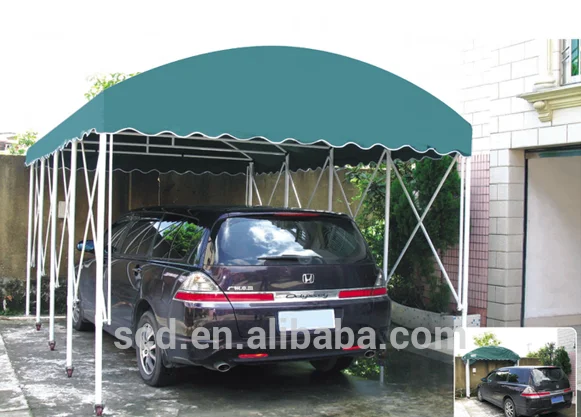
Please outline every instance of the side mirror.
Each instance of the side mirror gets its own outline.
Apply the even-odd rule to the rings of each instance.
[[[85,253],[94,253],[94,241],[92,240],[87,240],[86,242],[80,241],[77,244],[77,249],[78,251],[82,251],[84,246],[84,249]]]
[[[484,382],[487,382],[487,378],[485,377],[480,379],[482,380],[480,381]]]

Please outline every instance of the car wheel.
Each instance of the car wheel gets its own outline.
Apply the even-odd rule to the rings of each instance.
[[[512,399],[508,398],[504,401],[504,413],[505,417],[517,417],[517,414],[515,405]]]
[[[481,390],[482,389],[478,388],[477,393],[477,397],[478,401],[482,402],[483,401],[482,392],[481,394]]]
[[[354,359],[353,357],[341,357],[337,358],[333,358],[320,360],[316,360],[310,361],[311,365],[319,372],[332,373],[336,373],[341,371],[349,367],[352,363]]]
[[[173,375],[172,370],[163,365],[162,354],[161,348],[157,347],[156,337],[159,327],[155,318],[151,311],[146,311],[141,317],[138,323],[136,334],[136,352],[139,371],[142,378],[147,385],[158,387],[167,385],[171,382]]]
[[[82,302],[80,298],[80,293],[79,295],[79,299],[73,303],[73,312],[72,316],[73,328],[78,331],[84,331],[91,330],[94,326],[84,318],[84,313],[82,307]]]

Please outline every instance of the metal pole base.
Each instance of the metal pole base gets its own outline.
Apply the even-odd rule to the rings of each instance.
[[[94,406],[95,410],[96,416],[102,416],[104,408],[104,405],[97,404]]]
[[[56,343],[55,341],[49,341],[48,344],[51,351],[54,351]]]
[[[36,330],[39,331],[40,331],[41,327],[41,322],[36,322]]]
[[[73,374],[74,368],[74,367],[70,366],[72,367],[66,367],[66,372],[68,377],[71,378]]]

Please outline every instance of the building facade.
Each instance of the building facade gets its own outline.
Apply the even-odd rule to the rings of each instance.
[[[506,41],[476,40],[466,42],[463,52],[464,83],[463,88],[463,116],[473,125],[473,153],[490,155],[490,210],[488,251],[487,326],[524,326],[581,325],[581,189],[581,77],[579,73],[579,40],[553,40],[537,39]]]

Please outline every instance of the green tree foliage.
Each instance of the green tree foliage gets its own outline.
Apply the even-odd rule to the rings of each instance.
[[[433,311],[444,312],[448,310],[450,295],[448,286],[435,272],[433,255],[421,230],[418,230],[390,283],[390,295],[396,301],[412,307],[425,308]],[[359,165],[349,170],[346,177],[359,190],[354,199],[358,203],[369,183],[370,187],[356,220],[364,235],[377,262],[383,264],[383,255],[385,199],[385,174],[385,164],[380,165],[380,172],[370,185],[371,178],[376,165],[372,163],[368,166]],[[458,243],[460,178],[458,172],[453,169],[423,222],[435,247],[442,253]],[[396,162],[404,183],[421,216],[452,160],[449,156],[439,160],[425,159],[420,161]],[[394,173],[392,173],[390,191],[391,195],[390,218],[389,267],[394,264],[416,225],[417,221],[401,186]],[[421,296],[426,285],[430,292],[430,303],[426,306]]]
[[[559,366],[567,375],[571,375],[572,369],[570,359],[568,354],[564,347],[556,347],[554,343],[551,342],[546,344],[546,345],[535,352],[529,352],[526,357],[538,358],[543,366]]]
[[[26,154],[27,149],[31,146],[36,142],[38,133],[29,129],[28,131],[16,135],[16,144],[10,145],[9,149],[9,153],[13,155],[22,155]]]
[[[475,336],[474,335],[473,340],[476,346],[480,347],[493,346],[498,346],[502,343],[501,342],[494,333],[490,332],[485,332],[480,336]]]
[[[105,75],[95,75],[89,78],[89,81],[93,83],[89,91],[84,94],[86,99],[89,101],[106,89],[127,79],[139,74],[139,72],[126,74],[124,73],[113,73]]]

